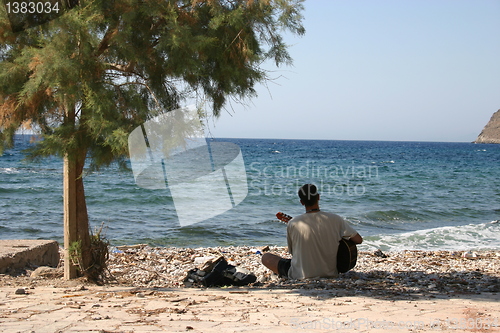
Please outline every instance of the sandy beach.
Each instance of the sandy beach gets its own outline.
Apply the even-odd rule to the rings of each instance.
[[[5,274],[0,276],[0,330],[6,332],[251,332],[326,332],[339,331],[374,332],[386,330],[398,332],[500,332],[500,251],[462,252],[436,252],[412,251],[381,253],[360,252],[356,268],[336,279],[283,280],[270,273],[260,265],[260,253],[265,250],[286,255],[286,248],[221,247],[192,249],[170,248],[153,248],[142,245],[114,248],[108,264],[109,280],[104,286],[97,286],[80,279],[65,282],[60,276],[60,268],[34,274],[30,269],[17,276]],[[248,269],[257,275],[257,283],[244,287],[203,288],[184,280],[187,271],[202,264],[206,260],[222,255],[233,264]]]

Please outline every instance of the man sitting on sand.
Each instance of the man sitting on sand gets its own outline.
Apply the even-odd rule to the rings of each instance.
[[[263,264],[281,277],[293,279],[300,279],[322,277],[338,277],[337,262],[337,254],[339,242],[342,237],[347,238],[357,244],[361,244],[363,239],[343,218],[335,214],[321,211],[319,207],[320,196],[315,185],[307,184],[300,188],[298,193],[301,204],[305,206],[306,213],[296,217],[288,222],[287,233],[288,250],[292,255],[292,259],[285,259],[270,253],[265,253],[262,257]]]

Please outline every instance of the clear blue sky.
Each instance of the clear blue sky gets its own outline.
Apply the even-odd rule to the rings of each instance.
[[[235,104],[217,120],[209,120],[212,137],[359,140],[430,141],[448,141],[469,142],[475,139],[494,112],[500,109],[500,0],[307,0],[305,4],[305,21],[306,35],[302,37],[286,35],[295,66],[276,68],[270,65],[266,66],[277,79],[266,86],[258,86],[259,96],[253,99],[245,106]]]

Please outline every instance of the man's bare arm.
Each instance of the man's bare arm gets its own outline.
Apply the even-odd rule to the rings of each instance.
[[[350,238],[350,240],[357,244],[361,244],[363,241],[363,239],[359,234],[358,232],[356,235]]]

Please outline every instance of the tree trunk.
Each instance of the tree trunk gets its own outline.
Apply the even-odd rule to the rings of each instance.
[[[64,274],[65,279],[72,279],[78,277],[77,267],[70,260],[68,250],[74,242],[80,241],[81,247],[83,269],[89,266],[91,258],[90,251],[90,241],[88,215],[86,205],[82,173],[85,159],[86,152],[84,149],[77,158],[73,158],[66,155],[64,159],[64,234],[65,259]]]
[[[65,279],[73,279],[83,272],[78,272],[77,268],[70,259],[69,250],[74,243],[79,241],[81,246],[81,263],[84,269],[88,268],[91,261],[89,225],[84,189],[83,178],[83,170],[85,162],[87,150],[83,147],[78,147],[73,151],[67,152],[64,158],[63,178],[64,214],[64,246],[65,250],[64,271],[64,275]],[[74,107],[66,107],[66,125],[72,126],[74,130],[72,135],[76,135]],[[77,138],[76,141],[82,144]]]

